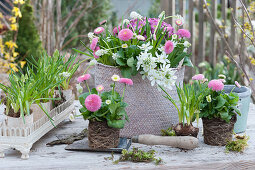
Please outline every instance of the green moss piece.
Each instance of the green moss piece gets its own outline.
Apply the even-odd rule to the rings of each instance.
[[[124,149],[122,152],[122,154],[119,159],[114,161],[114,162],[112,163],[117,164],[120,162],[129,161],[137,163],[140,162],[147,162],[147,163],[151,162],[155,162],[156,165],[158,165],[163,162],[161,158],[155,158],[155,150],[151,150],[147,152],[141,150],[137,148],[133,148],[133,150],[129,152],[128,151]]]
[[[244,136],[237,135],[236,137],[235,135],[235,140],[228,142],[226,146],[225,145],[226,150],[224,150],[228,153],[229,151],[240,152],[242,153],[244,150],[248,145],[247,143],[249,139],[249,136],[243,135]]]
[[[162,129],[161,131],[161,135],[164,136],[176,136],[175,132],[172,127],[169,127],[169,128],[165,130],[166,129]]]

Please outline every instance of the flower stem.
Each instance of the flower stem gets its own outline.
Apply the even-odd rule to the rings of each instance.
[[[85,81],[87,88],[90,94],[91,94],[90,88],[89,87],[87,81]]]
[[[121,99],[121,103],[124,97],[126,87],[126,83],[123,90],[122,98]]]

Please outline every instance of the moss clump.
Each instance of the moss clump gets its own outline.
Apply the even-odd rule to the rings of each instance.
[[[155,162],[156,165],[160,164],[161,162],[162,164],[162,159],[160,158],[155,158],[155,150],[151,150],[147,152],[140,150],[137,148],[133,148],[133,150],[129,152],[128,151],[124,149],[122,152],[122,154],[118,160],[114,161],[115,165],[116,164],[123,161],[140,162]]]
[[[175,132],[172,127],[169,127],[169,128],[165,130],[166,129],[162,129],[161,131],[161,135],[164,136],[176,136]]]
[[[243,135],[244,136],[236,135],[235,138],[235,140],[228,142],[226,146],[225,145],[226,149],[226,152],[232,151],[239,152],[243,152],[244,150],[248,145],[247,143],[249,139],[249,136]]]

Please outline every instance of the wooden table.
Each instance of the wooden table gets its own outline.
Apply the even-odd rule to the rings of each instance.
[[[162,158],[165,163],[157,166],[152,163],[141,163],[121,162],[115,166],[110,160],[105,160],[106,157],[111,157],[110,153],[77,152],[73,151],[67,151],[64,149],[66,145],[61,145],[50,147],[48,147],[44,144],[56,139],[56,134],[71,134],[75,132],[78,133],[82,130],[87,127],[88,123],[81,118],[77,118],[74,123],[66,120],[60,124],[57,128],[52,130],[36,143],[33,146],[28,160],[24,160],[20,159],[20,153],[15,150],[9,150],[6,154],[5,158],[0,159],[0,169],[43,169],[105,169],[103,170],[110,169],[234,169],[245,169],[243,168],[255,169],[255,106],[251,104],[248,119],[248,125],[246,133],[250,136],[249,147],[244,153],[230,153],[226,154],[224,151],[225,147],[210,146],[203,143],[203,138],[201,134],[202,126],[201,121],[199,125],[200,129],[199,139],[200,141],[199,147],[193,150],[185,152],[178,149],[165,146],[148,146],[140,144],[132,144],[131,147],[139,147],[139,148],[147,151],[153,149],[157,151],[156,156]],[[114,160],[118,159],[119,154],[114,154]]]

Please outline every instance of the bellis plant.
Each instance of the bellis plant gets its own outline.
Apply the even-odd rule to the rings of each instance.
[[[180,65],[193,66],[189,58],[190,54],[186,51],[191,45],[188,41],[191,35],[189,31],[185,29],[180,29],[178,28],[184,24],[184,19],[179,15],[166,17],[164,11],[156,18],[149,18],[142,16],[136,12],[131,12],[130,19],[123,19],[120,25],[113,28],[113,30],[109,30],[106,24],[95,29],[93,34],[91,31],[88,35],[91,42],[90,48],[87,48],[88,53],[83,52],[76,49],[74,50],[95,59],[102,64],[119,67],[121,71],[122,76],[126,78],[130,78],[140,73],[144,79],[146,78],[150,80],[152,86],[156,84],[161,85],[162,87],[171,89],[174,85],[177,78],[173,69]],[[175,22],[174,26],[167,23],[164,20],[170,17],[174,18]]]
[[[131,79],[125,78],[121,78],[117,75],[114,75],[108,79],[112,79],[113,83],[112,86],[111,84],[112,90],[110,91],[104,91],[104,89],[103,85],[99,85],[91,90],[90,90],[88,85],[87,87],[89,92],[81,94],[79,97],[79,100],[82,106],[81,110],[80,111],[82,115],[85,120],[106,121],[108,126],[113,128],[117,128],[120,129],[124,127],[126,121],[129,121],[125,108],[127,107],[127,103],[123,102],[123,101],[125,94],[125,90],[127,85],[133,85],[133,81]],[[125,84],[122,96],[117,92],[115,90],[116,83],[121,83]],[[87,81],[91,78],[90,74],[86,74],[82,76],[81,76],[76,80],[81,83],[85,81],[87,85]]]
[[[233,87],[232,91],[228,94],[224,92],[224,84],[226,76],[222,75],[219,75],[220,79],[216,79],[212,80],[207,83],[207,82],[203,74],[199,74],[192,77],[193,83],[195,83],[199,84],[199,89],[196,90],[200,91],[203,96],[200,105],[199,104],[200,110],[200,117],[202,118],[206,118],[210,119],[217,118],[226,121],[227,123],[230,122],[231,118],[237,114],[241,115],[239,110],[238,110],[236,106],[237,106],[239,100],[239,96],[235,93],[231,92],[235,89]],[[237,88],[240,88],[240,84],[236,81],[235,85],[236,84]]]

